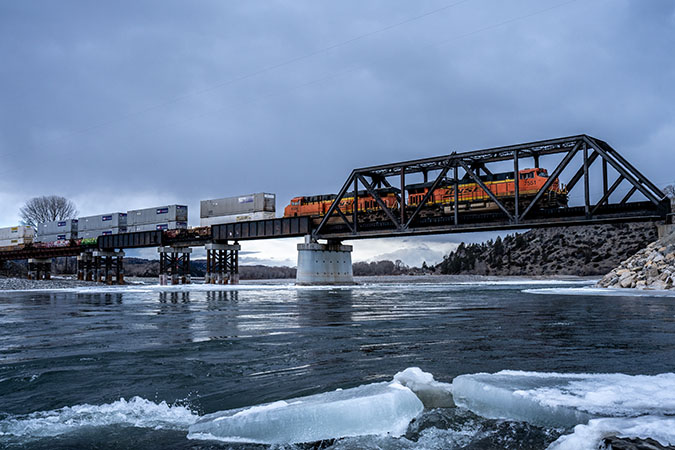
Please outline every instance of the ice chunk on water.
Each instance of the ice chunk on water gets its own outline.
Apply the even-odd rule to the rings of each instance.
[[[84,404],[61,408],[56,410],[35,412],[24,416],[11,416],[0,420],[0,436],[30,437],[34,438],[55,436],[77,430],[83,427],[101,427],[113,425],[185,430],[199,417],[186,407],[177,405],[171,406],[165,402],[157,403],[138,397],[134,397],[128,401],[123,398],[111,403],[99,405]]]
[[[423,371],[419,368],[415,367],[411,367],[399,372],[394,376],[394,380],[411,389],[420,399],[426,408],[451,407],[455,406],[452,395],[452,385],[448,383],[444,383],[435,381],[433,375]]]
[[[252,407],[225,411],[207,415],[189,428],[188,439],[213,439],[230,442],[245,442],[271,444],[299,443],[351,436],[382,434],[401,436],[407,429],[408,423],[423,411],[423,404],[411,390],[397,382],[371,384],[349,389],[341,390],[266,404]]]
[[[592,420],[587,424],[577,425],[572,434],[562,436],[548,447],[548,450],[597,450],[603,438],[613,436],[624,438],[639,438],[643,439],[650,438],[655,440],[664,446],[675,445],[675,417],[668,417],[648,415],[634,418],[605,418]]]
[[[526,421],[539,426],[570,427],[600,416],[633,416],[649,414],[675,414],[675,374],[669,373],[652,376],[633,376],[621,374],[570,374],[502,371],[495,374],[484,373],[458,376],[452,382],[455,403],[485,417]]]

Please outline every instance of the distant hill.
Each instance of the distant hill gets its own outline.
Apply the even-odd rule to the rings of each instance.
[[[508,235],[503,239],[499,238],[480,244],[461,244],[456,250],[445,257],[443,262],[436,266],[436,271],[445,274],[516,275],[526,276],[549,275],[603,275],[623,261],[657,239],[657,231],[654,223],[627,223],[621,224],[580,226],[540,229],[534,229],[521,234]]]

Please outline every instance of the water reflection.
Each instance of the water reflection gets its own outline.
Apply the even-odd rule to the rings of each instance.
[[[206,291],[206,300],[208,305],[208,309],[220,309],[221,303],[224,302],[237,303],[239,300],[239,292],[235,290],[230,291]]]
[[[163,291],[159,293],[159,301],[162,303],[168,303],[166,302],[175,303],[190,303],[190,292],[184,291],[181,292],[175,291],[166,292],[168,291]]]
[[[351,325],[352,321],[353,307],[353,293],[351,289],[336,289],[334,290],[301,290],[297,291],[298,324],[302,326],[340,326]]]
[[[109,293],[81,293],[77,296],[80,303],[92,305],[104,305],[123,304],[123,293]]]

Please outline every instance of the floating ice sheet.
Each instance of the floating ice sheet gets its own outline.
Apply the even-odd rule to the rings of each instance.
[[[523,289],[523,293],[550,295],[566,295],[589,296],[631,297],[675,297],[675,290],[658,290],[636,289],[608,288],[582,287],[569,287],[565,288],[559,287],[554,288]]]
[[[99,405],[92,405],[86,404],[71,406],[49,411],[42,411],[20,416],[11,416],[0,420],[0,437],[27,437],[34,438],[55,436],[77,430],[84,427],[100,427],[114,425],[122,425],[160,429],[186,429],[199,418],[185,406],[171,406],[165,402],[157,403],[138,397],[134,397],[127,401],[123,398],[111,403]]]
[[[397,382],[369,384],[351,389],[341,390],[250,407],[220,412],[205,416],[189,428],[188,439],[212,439],[230,442],[242,442],[274,444],[313,442],[321,440],[351,436],[370,435],[386,435],[399,436],[406,432],[409,422],[422,412],[423,404],[411,390]]]
[[[452,384],[455,403],[466,408],[483,417],[523,421],[542,426],[564,427],[568,428],[597,417],[621,417],[651,414],[675,414],[675,374],[669,373],[652,376],[633,376],[621,374],[568,374],[513,371],[503,371],[493,374],[482,373],[455,377]]]
[[[548,450],[597,450],[602,440],[607,437],[614,436],[622,438],[639,438],[643,439],[650,438],[655,440],[664,446],[675,445],[675,417],[670,417],[648,415],[634,418],[605,418],[592,420],[587,424],[576,425],[572,434],[562,436],[548,447]]]
[[[425,408],[451,407],[455,406],[452,395],[452,385],[448,383],[444,383],[435,381],[433,375],[423,371],[415,366],[398,373],[393,377],[395,381],[407,387],[413,391],[423,403]]]

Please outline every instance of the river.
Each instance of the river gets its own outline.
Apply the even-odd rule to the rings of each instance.
[[[416,278],[363,279],[354,287],[296,287],[289,281],[218,287],[199,285],[180,287],[141,286],[82,288],[50,291],[0,292],[0,448],[34,449],[111,448],[168,449],[268,448],[263,445],[225,443],[187,439],[187,428],[199,415],[389,380],[407,367],[419,367],[445,383],[462,374],[508,370],[572,373],[614,373],[652,375],[673,371],[675,356],[675,302],[668,296],[605,295],[581,289],[589,281],[460,279],[450,277]],[[498,448],[544,449],[566,430],[533,426],[526,423],[482,418],[460,407],[426,410],[402,437],[365,437],[278,448]]]

